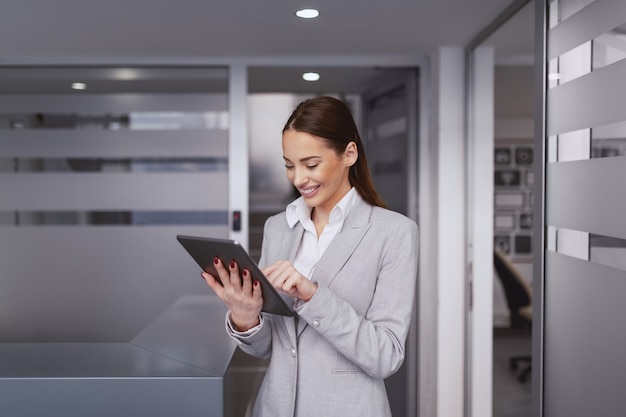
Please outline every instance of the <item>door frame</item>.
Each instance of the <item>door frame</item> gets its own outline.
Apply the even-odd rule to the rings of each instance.
[[[420,169],[420,115],[419,110],[421,93],[420,88],[421,68],[407,68],[405,74],[395,74],[387,79],[383,79],[375,81],[375,87],[363,93],[361,106],[363,110],[362,130],[367,131],[369,122],[367,116],[366,109],[368,101],[392,91],[404,88],[406,95],[406,107],[407,123],[406,127],[407,141],[407,172],[407,182],[405,192],[407,197],[405,213],[408,217],[419,223]],[[420,375],[419,358],[421,347],[418,343],[423,339],[419,337],[420,321],[419,306],[424,304],[419,302],[420,286],[421,279],[418,271],[418,284],[412,319],[406,344],[406,353],[404,367],[406,371],[406,416],[424,415],[417,412],[420,406]],[[365,146],[367,151],[367,140],[365,140]]]

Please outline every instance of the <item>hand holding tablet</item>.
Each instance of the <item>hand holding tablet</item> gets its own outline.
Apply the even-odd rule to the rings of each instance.
[[[235,262],[238,272],[248,271],[251,276],[251,283],[258,281],[262,291],[263,301],[262,311],[269,313],[287,316],[293,316],[293,310],[270,283],[260,270],[256,264],[242,246],[237,242],[232,240],[178,235],[177,240],[187,251],[201,268],[203,271],[207,272],[217,279],[219,279],[219,274],[214,263],[216,258],[220,260],[222,265],[229,271],[231,262]]]

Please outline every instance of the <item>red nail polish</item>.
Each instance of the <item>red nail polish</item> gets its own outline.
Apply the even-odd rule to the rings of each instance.
[[[257,280],[255,281],[254,282],[254,286],[257,287],[258,287],[259,283],[259,281]]]
[[[214,259],[214,264],[216,264],[216,266],[219,262],[219,258],[216,256]]]
[[[236,265],[235,261],[233,261],[235,260],[231,261],[230,266],[230,268],[234,269]]]
[[[245,269],[243,271],[243,276],[248,276],[248,271],[249,270]]]

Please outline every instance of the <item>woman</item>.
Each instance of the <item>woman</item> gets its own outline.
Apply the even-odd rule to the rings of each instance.
[[[202,274],[208,284],[229,307],[226,328],[242,350],[257,357],[271,359],[254,408],[254,416],[273,417],[336,416],[383,417],[391,414],[383,380],[398,370],[404,359],[404,347],[410,322],[417,274],[418,234],[417,225],[409,219],[385,208],[373,185],[360,137],[349,109],[343,102],[330,97],[317,97],[300,103],[288,120],[283,130],[282,145],[287,177],[301,194],[285,211],[268,219],[265,225],[260,267],[273,286],[294,299],[295,318],[261,314],[262,296],[259,284],[245,270],[240,272],[235,262],[224,266],[216,259],[216,268],[223,285],[207,273]]]

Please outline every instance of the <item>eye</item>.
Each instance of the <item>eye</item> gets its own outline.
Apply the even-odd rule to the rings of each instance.
[[[313,169],[315,168],[320,164],[314,164],[313,165],[309,165],[305,166],[309,169]]]
[[[285,168],[289,170],[289,169],[293,169],[294,167],[293,165],[285,164]]]

